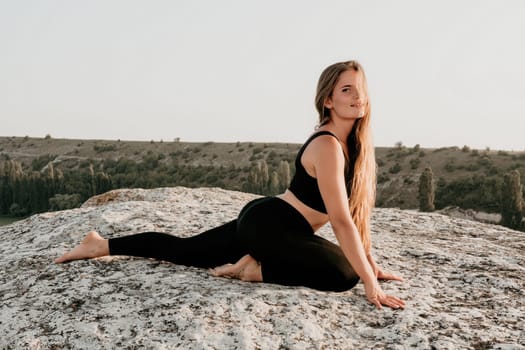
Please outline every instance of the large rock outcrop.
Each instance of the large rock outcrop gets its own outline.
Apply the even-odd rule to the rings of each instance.
[[[390,209],[376,209],[373,218],[373,251],[379,264],[387,270],[404,275],[406,282],[382,282],[384,290],[407,300],[406,310],[376,310],[366,302],[362,285],[343,293],[332,293],[260,283],[250,283],[211,277],[205,270],[146,259],[123,257],[108,257],[56,265],[51,260],[73,246],[90,230],[97,229],[103,236],[111,237],[133,232],[157,230],[187,236],[234,218],[240,209],[253,195],[216,189],[190,189],[178,187],[149,190],[118,190],[93,198],[78,209],[35,215],[25,220],[0,228],[0,303],[0,348],[57,349],[114,349],[118,348],[183,349],[350,349],[373,348],[401,349],[409,347],[445,349],[484,348],[524,349],[525,340],[524,256],[525,234],[504,228],[440,215]],[[319,233],[335,242],[329,225]]]

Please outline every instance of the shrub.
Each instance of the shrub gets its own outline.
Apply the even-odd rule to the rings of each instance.
[[[38,157],[32,160],[31,165],[31,169],[34,171],[39,171],[46,165],[54,160],[57,156],[55,155],[46,154]]]
[[[452,171],[456,170],[456,166],[453,160],[449,159],[449,160],[445,165],[444,167],[445,171],[450,172],[454,172]]]
[[[481,166],[479,164],[475,163],[472,163],[468,164],[465,168],[466,170],[471,171],[476,171],[480,170]]]
[[[386,173],[382,173],[378,175],[377,179],[377,183],[380,184],[388,181],[389,179],[388,175]]]
[[[412,169],[417,169],[419,166],[421,162],[420,158],[414,158],[409,161],[411,168]]]
[[[101,153],[105,152],[114,151],[118,148],[117,147],[115,144],[104,144],[100,145],[94,145],[93,148],[96,153]]]
[[[400,172],[402,168],[400,164],[399,163],[395,163],[392,167],[389,168],[389,172],[393,174],[399,173]]]
[[[484,156],[478,159],[477,163],[481,166],[487,167],[491,165],[492,165],[492,163],[490,159],[487,155]]]
[[[21,217],[27,215],[27,210],[26,208],[22,208],[18,203],[12,203],[9,209],[9,214],[14,217]]]
[[[79,207],[82,203],[81,195],[77,193],[72,194],[57,194],[50,198],[49,199],[49,204],[50,210],[64,210]]]

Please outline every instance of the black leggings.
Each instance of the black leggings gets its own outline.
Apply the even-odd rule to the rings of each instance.
[[[359,279],[338,245],[334,244],[323,238],[315,235],[310,225],[298,211],[282,199],[275,197],[263,197],[249,202],[241,211],[237,219],[192,237],[182,238],[165,233],[149,232],[109,239],[109,247],[110,255],[126,255],[153,258],[189,266],[208,268],[235,262],[247,253],[261,263],[263,282],[292,286],[305,286],[320,290],[331,291],[342,291],[350,289],[356,285]]]

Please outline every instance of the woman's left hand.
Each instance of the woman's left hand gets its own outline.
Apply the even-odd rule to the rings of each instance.
[[[369,255],[371,254],[367,255],[367,259],[369,262],[375,275],[378,280],[392,280],[403,281],[403,278],[399,276],[385,272],[378,266],[371,255]]]
[[[402,277],[389,273],[382,271],[379,267],[377,273],[376,271],[376,276],[378,280],[391,280],[404,281],[404,279]]]

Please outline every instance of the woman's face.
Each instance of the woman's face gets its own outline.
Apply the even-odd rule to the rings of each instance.
[[[351,69],[344,72],[340,75],[332,94],[325,103],[325,107],[330,109],[331,118],[358,119],[363,117],[365,112],[366,98],[363,89],[362,76],[360,72]]]

